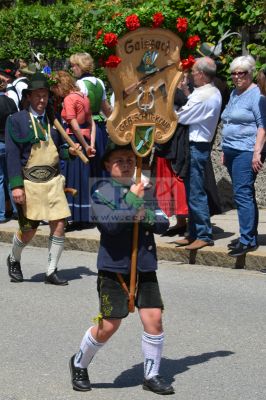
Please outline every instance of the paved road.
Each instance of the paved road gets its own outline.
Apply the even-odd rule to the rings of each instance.
[[[107,400],[119,399],[142,400],[159,399],[158,395],[143,391],[140,385],[142,378],[142,357],[140,347],[141,329],[136,312],[125,320],[120,330],[95,358],[90,369],[90,375],[93,386],[92,392],[80,393],[72,391],[69,379],[68,360],[77,349],[84,331],[97,313],[98,305],[95,287],[96,281],[95,254],[83,252],[69,251],[64,253],[61,260],[65,276],[71,281],[68,287],[55,287],[42,284],[46,265],[46,249],[27,248],[23,255],[23,270],[26,281],[21,284],[10,283],[7,276],[5,262],[10,246],[0,242],[0,330],[1,334],[0,357],[0,400],[81,400],[88,399]],[[169,381],[173,383],[177,393],[171,399],[186,400],[266,400],[266,342],[265,338],[266,322],[266,276],[255,271],[236,270],[187,265],[161,261],[159,275],[166,309],[164,315],[166,340],[162,365],[162,371]]]

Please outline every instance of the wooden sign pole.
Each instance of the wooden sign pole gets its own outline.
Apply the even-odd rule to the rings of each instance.
[[[128,308],[130,312],[134,312],[135,308],[135,294],[136,286],[137,266],[138,246],[139,226],[139,222],[135,220],[133,228],[133,236],[132,253],[131,260],[130,281],[129,302]],[[136,185],[137,184],[141,182],[142,162],[142,157],[137,157]]]
[[[81,150],[75,149],[75,146],[76,145],[74,141],[72,141],[72,140],[62,126],[59,121],[55,118],[53,122],[54,125],[59,132],[65,140],[69,145],[70,147],[74,148],[75,150],[76,155],[86,164],[89,163],[89,159],[85,156]]]

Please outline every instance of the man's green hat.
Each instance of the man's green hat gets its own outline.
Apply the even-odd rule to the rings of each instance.
[[[31,76],[36,73],[36,66],[32,63],[27,66],[23,68],[20,68],[19,71],[23,74],[29,76],[27,75]]]
[[[46,89],[50,90],[50,88],[47,77],[42,73],[40,72],[36,72],[31,76],[27,89],[24,89],[23,91],[23,95],[31,91],[39,89]]]
[[[107,160],[111,153],[117,150],[132,150],[132,148],[130,144],[124,145],[118,145],[115,143],[109,138],[108,139],[104,153],[101,159],[101,165],[103,169],[105,169],[105,165],[104,164]]]

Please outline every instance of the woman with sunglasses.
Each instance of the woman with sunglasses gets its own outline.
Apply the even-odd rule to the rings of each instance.
[[[232,242],[228,246],[230,256],[237,257],[257,249],[258,247],[257,238],[258,216],[258,210],[256,201],[254,184],[258,170],[252,162],[256,149],[256,141],[257,137],[265,133],[264,129],[266,116],[262,114],[264,109],[265,114],[266,107],[260,107],[261,101],[265,102],[265,97],[261,95],[260,90],[257,85],[253,82],[253,73],[255,70],[255,61],[251,55],[236,57],[230,65],[230,71],[235,88],[232,92],[228,103],[221,117],[223,123],[222,140],[223,159],[232,181],[234,200],[236,204],[240,229],[240,238]]]

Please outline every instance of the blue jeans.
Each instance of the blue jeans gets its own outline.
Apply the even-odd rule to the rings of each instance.
[[[14,212],[16,212],[15,206],[13,200],[11,192],[9,189],[8,183],[8,179],[6,166],[5,151],[5,145],[4,143],[0,141],[0,221],[6,220],[5,219],[5,206],[6,196],[8,192],[11,200],[13,211]]]
[[[232,181],[233,192],[238,214],[239,225],[240,229],[240,242],[246,245],[251,245],[253,246],[257,244],[258,211],[257,203],[256,201],[254,184],[256,179],[256,174],[252,168],[253,151],[241,151],[230,148],[223,148],[225,163]]]
[[[190,142],[190,167],[188,177],[184,180],[186,189],[187,199],[189,211],[189,236],[193,239],[199,239],[208,242],[212,241],[212,229],[210,219],[210,215],[207,196],[204,186],[205,176],[205,167],[210,155],[210,144],[201,142]]]

